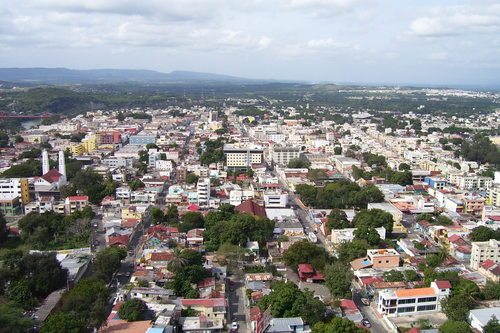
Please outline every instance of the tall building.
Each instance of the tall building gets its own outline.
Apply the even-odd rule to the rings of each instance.
[[[42,152],[42,175],[43,175],[49,172],[50,168],[49,163],[49,158],[47,150],[44,149]]]
[[[228,169],[239,170],[246,170],[254,164],[261,164],[263,161],[263,148],[256,146],[235,146],[237,145],[226,144],[223,149],[226,157],[226,164]]]
[[[474,269],[478,269],[481,263],[487,260],[490,260],[496,263],[500,262],[500,241],[493,239],[488,240],[490,241],[478,242],[472,242],[471,258],[470,262],[470,266]]]
[[[209,203],[210,195],[210,179],[208,178],[199,178],[197,184],[198,205],[201,207],[208,207]]]
[[[58,159],[59,171],[62,175],[66,177],[66,173],[65,158],[64,153],[63,151],[59,151]]]
[[[279,165],[287,165],[290,161],[290,160],[299,158],[301,151],[300,147],[274,147],[273,150],[272,155],[272,159],[273,163],[275,163]]]

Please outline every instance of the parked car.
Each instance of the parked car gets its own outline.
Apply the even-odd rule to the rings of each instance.
[[[370,305],[370,300],[367,298],[361,298],[361,300],[362,304],[367,306]]]
[[[236,322],[232,322],[230,327],[230,331],[232,332],[236,332],[238,330],[239,326],[240,325]]]
[[[371,326],[371,324],[369,320],[367,319],[363,319],[361,322],[362,325],[368,328],[372,327]]]

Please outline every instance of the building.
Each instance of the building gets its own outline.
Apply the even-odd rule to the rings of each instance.
[[[99,145],[109,145],[120,144],[122,139],[121,138],[121,133],[118,131],[111,131],[109,132],[99,132],[97,135],[97,141]]]
[[[262,164],[263,160],[263,150],[261,147],[255,146],[240,147],[235,145],[225,144],[223,149],[226,159],[226,164],[227,168],[232,169],[241,170],[245,170],[249,168],[254,164]]]
[[[9,178],[7,179],[0,179],[0,198],[1,200],[14,198],[19,197],[25,206],[30,200],[29,186],[29,182],[27,178]]]
[[[400,255],[396,250],[392,249],[368,249],[367,252],[367,257],[372,263],[372,268],[388,268],[399,267]]]
[[[198,204],[201,207],[207,207],[209,206],[210,194],[210,178],[199,178],[197,184]]]
[[[263,198],[264,196],[264,199],[265,207],[274,208],[283,208],[287,207],[288,203],[288,193],[286,192],[282,192],[276,191],[278,192],[265,192]]]
[[[471,258],[470,265],[473,269],[477,270],[482,262],[487,261],[485,260],[490,260],[496,263],[500,262],[500,241],[493,239],[488,240],[490,241],[478,242],[472,242]]]
[[[500,318],[500,307],[492,307],[490,308],[474,309],[469,311],[468,317],[468,321],[472,327],[480,332],[484,332],[484,328],[493,317]]]
[[[450,295],[451,291],[451,285],[449,281],[436,281],[431,283],[431,286],[427,288],[403,289],[387,289],[379,292],[378,297],[376,300],[378,312],[391,317],[420,314],[423,313],[439,312],[441,309],[441,301]]]
[[[211,299],[180,299],[181,303],[182,309],[186,309],[190,308],[198,312],[200,316],[205,316],[211,318],[219,318],[225,320],[227,308],[227,300],[224,298],[213,298]]]
[[[335,168],[344,175],[348,173],[352,170],[353,166],[355,166],[359,168],[361,167],[361,163],[358,159],[348,157],[338,156],[339,157],[335,157]]]
[[[65,210],[66,214],[71,214],[75,212],[76,211],[80,211],[84,209],[89,203],[88,200],[88,196],[83,195],[81,196],[70,196],[65,199]]]
[[[485,177],[476,175],[459,175],[456,180],[456,184],[459,189],[464,190],[486,190],[491,187],[493,183],[493,179],[489,177]]]
[[[424,180],[425,184],[426,183],[433,188],[437,190],[442,190],[447,184],[447,183],[446,179],[442,178],[432,177],[425,177]]]
[[[288,164],[290,160],[299,158],[301,151],[300,147],[274,147],[272,153],[272,162],[276,164],[284,166],[288,165]]]
[[[0,198],[0,212],[5,216],[12,216],[19,215],[22,211],[21,207],[21,203],[19,199],[19,197],[13,197],[11,198],[3,198],[5,199]]]
[[[132,157],[124,157],[111,156],[104,158],[102,161],[103,164],[111,168],[119,168],[121,167],[132,168],[135,159]]]
[[[491,205],[498,207],[500,207],[500,186],[496,185],[498,186],[492,187],[488,190],[488,204]]]
[[[132,145],[141,145],[154,144],[156,143],[157,135],[154,133],[148,133],[143,131],[135,135],[130,136],[129,140],[129,144]]]

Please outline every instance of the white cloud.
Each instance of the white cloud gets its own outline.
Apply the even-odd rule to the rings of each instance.
[[[463,6],[444,8],[435,8],[434,13],[430,15],[419,17],[413,20],[410,27],[410,32],[416,36],[433,37],[456,35],[468,33],[487,33],[500,31],[500,5],[494,5],[490,6],[478,6],[474,7],[468,6]]]

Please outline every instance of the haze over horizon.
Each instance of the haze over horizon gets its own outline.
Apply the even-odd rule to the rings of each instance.
[[[288,80],[341,82],[363,82],[470,85],[500,85],[500,3],[492,0],[442,0],[374,1],[348,0],[250,0],[242,2],[227,0],[163,0],[148,0],[138,3],[132,0],[30,0],[15,2],[0,0],[0,67],[64,67],[78,69],[106,68],[147,69],[165,72],[180,70],[215,73],[248,78]]]

